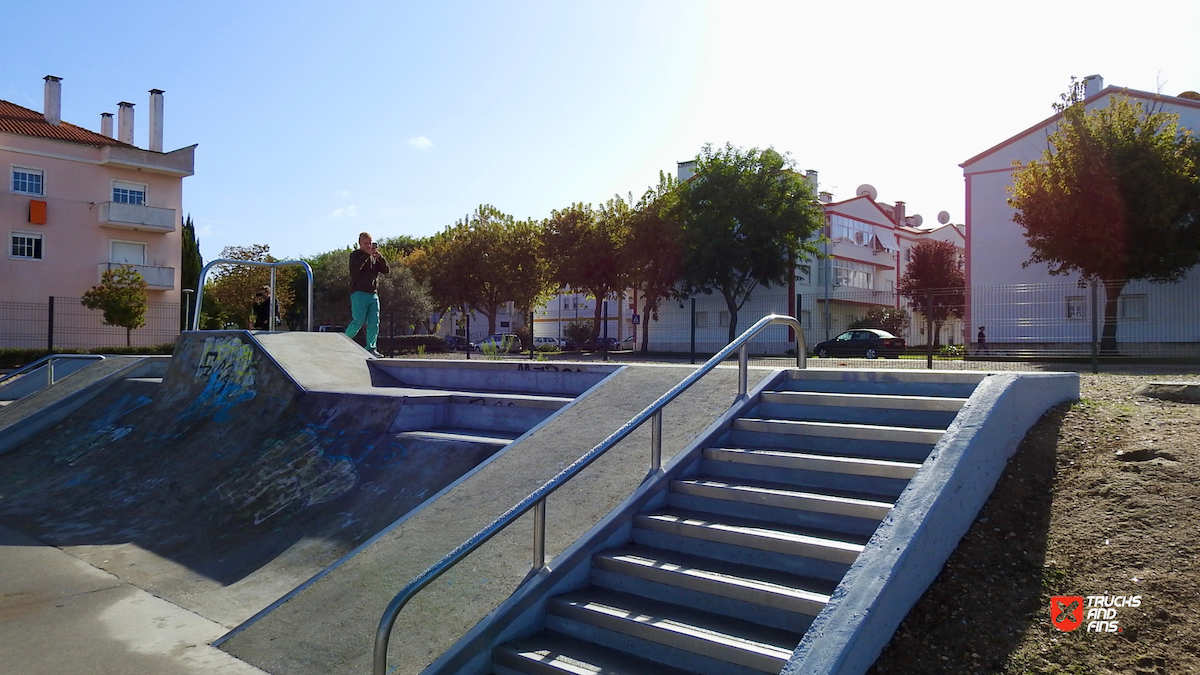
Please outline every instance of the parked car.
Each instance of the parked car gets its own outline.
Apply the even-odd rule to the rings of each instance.
[[[547,348],[562,349],[562,342],[559,338],[551,336],[539,336],[533,338],[533,348],[536,350],[545,347]]]
[[[589,345],[589,347],[595,350],[600,350],[615,351],[621,349],[620,342],[616,338],[610,337],[597,337]]]
[[[346,329],[346,326],[332,325],[322,325],[317,327],[317,332],[340,332],[344,333]]]
[[[482,351],[486,347],[493,347],[502,352],[519,353],[523,348],[521,340],[516,334],[509,333],[507,334],[496,334],[490,335],[479,342],[476,346],[476,351]]]
[[[469,351],[474,349],[475,345],[467,340],[465,337],[456,335],[448,335],[445,339],[448,348],[452,351]]]
[[[813,347],[812,354],[817,357],[840,356],[864,356],[871,359],[881,356],[896,358],[905,351],[905,339],[897,337],[886,331],[877,329],[855,329],[844,332],[831,340],[819,343]]]

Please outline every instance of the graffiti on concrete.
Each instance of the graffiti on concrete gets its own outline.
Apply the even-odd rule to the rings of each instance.
[[[145,396],[136,396],[124,395],[102,412],[97,420],[88,425],[86,433],[74,436],[71,441],[54,454],[55,463],[73,466],[82,459],[93,452],[123,438],[134,430],[134,426],[130,424],[119,424],[120,420],[130,413],[151,403],[151,399]]]
[[[216,421],[227,421],[230,411],[234,405],[252,399],[256,396],[255,383],[256,360],[253,348],[234,336],[205,338],[194,376],[198,380],[206,380],[205,387],[184,417],[192,417],[210,413]]]
[[[528,364],[518,364],[517,371],[544,372],[549,372],[553,373],[562,372],[584,372],[581,367],[572,368],[568,366],[561,367],[550,364],[535,366]]]
[[[359,479],[351,458],[327,455],[312,429],[299,432],[285,441],[272,441],[253,464],[236,476],[214,488],[213,493],[233,510],[228,516],[258,525],[290,507],[299,508],[318,505],[332,500],[352,489]]]
[[[468,405],[490,406],[501,407],[515,407],[515,403],[511,401],[506,401],[499,399],[471,398],[466,401]]]

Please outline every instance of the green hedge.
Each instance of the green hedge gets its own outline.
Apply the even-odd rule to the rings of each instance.
[[[438,353],[447,351],[447,346],[444,339],[435,335],[407,335],[388,338],[382,336],[377,339],[377,347],[380,352],[388,354],[417,353],[419,347],[424,346],[426,353]]]
[[[110,355],[172,355],[175,343],[165,343],[160,345],[129,347],[101,347],[84,350],[75,348],[57,348],[53,350],[25,348],[0,348],[0,368],[13,369],[24,366],[50,354],[84,354],[88,353]]]

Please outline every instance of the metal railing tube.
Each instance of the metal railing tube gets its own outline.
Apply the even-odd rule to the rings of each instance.
[[[662,425],[663,413],[661,409],[654,413],[651,423],[651,452],[650,471],[655,472],[661,468]]]
[[[40,366],[44,363],[48,364],[47,373],[47,385],[53,385],[55,381],[53,374],[53,363],[58,360],[104,360],[106,356],[98,354],[51,354],[40,358],[10,373],[0,376],[0,383],[33,370]]]
[[[195,308],[193,313],[191,330],[198,331],[200,322],[205,281],[208,273],[213,266],[220,264],[226,264],[265,267],[271,268],[271,285],[272,297],[269,328],[274,329],[274,314],[275,301],[274,284],[275,268],[287,266],[302,266],[306,272],[308,293],[307,302],[307,331],[312,333],[313,313],[313,295],[314,277],[311,267],[307,262],[300,260],[289,260],[272,262],[252,261],[229,259],[219,259],[210,262],[203,267],[197,284]]]
[[[743,344],[738,351],[739,374],[738,383],[739,387],[738,392],[738,398],[740,399],[746,396],[748,388],[748,348],[746,344]]]
[[[546,522],[546,500],[544,499],[537,503],[534,509],[534,549],[533,564],[535,570],[542,570],[545,566],[545,544]]]
[[[763,328],[775,324],[785,324],[794,328],[797,336],[797,368],[806,367],[806,351],[802,327],[794,317],[774,314],[762,318],[688,376],[591,449],[470,538],[448,553],[401,589],[385,609],[377,629],[373,655],[373,675],[386,675],[388,646],[392,629],[402,608],[418,593],[455,564],[488,541],[495,535],[532,508],[545,500],[548,495],[587,467],[605,452],[653,417],[660,414],[663,407],[730,356]],[[739,358],[739,378],[745,378],[748,365]]]

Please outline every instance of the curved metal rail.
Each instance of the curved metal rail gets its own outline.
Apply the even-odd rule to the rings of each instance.
[[[785,323],[796,332],[797,369],[806,367],[807,347],[802,327],[794,317],[774,314],[762,318],[690,375],[593,448],[472,537],[449,553],[404,587],[389,604],[380,620],[374,644],[373,675],[385,675],[387,668],[387,653],[391,632],[401,609],[421,590],[458,562],[528,511],[535,508],[534,569],[545,567],[545,501],[548,495],[588,466],[600,456],[647,421],[651,421],[651,471],[657,471],[661,464],[662,409],[734,352],[738,352],[739,374],[739,400],[747,395],[748,341],[767,326]]]
[[[264,267],[270,268],[271,311],[269,313],[269,330],[274,331],[276,314],[275,307],[276,268],[287,266],[301,266],[306,270],[308,287],[307,304],[307,330],[312,333],[313,309],[313,289],[314,277],[311,267],[307,262],[300,260],[291,260],[271,262],[251,261],[231,259],[218,259],[206,264],[201,271],[197,285],[195,307],[193,314],[191,330],[198,331],[199,327],[205,280],[210,269],[214,266],[220,264],[231,264]]]
[[[106,358],[104,355],[94,354],[51,354],[43,357],[12,372],[0,377],[0,383],[16,377],[26,372],[32,371],[44,363],[47,364],[47,386],[53,385],[56,381],[54,375],[54,362],[58,360],[102,360]]]

